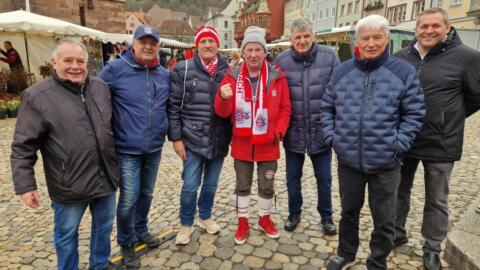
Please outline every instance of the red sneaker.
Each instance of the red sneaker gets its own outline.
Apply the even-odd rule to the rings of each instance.
[[[240,245],[245,243],[249,233],[250,229],[248,221],[249,220],[245,217],[239,217],[238,227],[236,232],[234,238],[235,243]]]
[[[269,238],[277,238],[280,236],[279,235],[278,231],[270,218],[270,215],[267,215],[263,216],[259,216],[258,224],[261,230],[263,230]]]

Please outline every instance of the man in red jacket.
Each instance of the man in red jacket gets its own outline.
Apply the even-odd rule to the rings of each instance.
[[[290,121],[291,107],[288,87],[285,75],[267,62],[265,59],[267,51],[265,38],[265,30],[255,26],[249,26],[245,32],[245,36],[241,45],[241,52],[245,62],[233,67],[227,72],[215,97],[215,112],[222,117],[232,117],[233,129],[231,156],[233,156],[236,175],[237,212],[239,219],[238,227],[234,237],[236,244],[242,244],[246,241],[249,231],[248,215],[253,174],[254,163],[257,162],[258,186],[258,207],[259,215],[258,226],[271,238],[278,238],[279,234],[270,217],[270,211],[274,189],[274,178],[277,167],[277,161],[280,156],[279,144],[286,132]]]

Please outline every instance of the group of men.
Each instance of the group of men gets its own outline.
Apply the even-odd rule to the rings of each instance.
[[[405,224],[409,209],[410,193],[416,168],[421,160],[425,169],[426,198],[422,230],[425,269],[441,269],[439,253],[448,228],[448,183],[454,162],[460,159],[465,118],[480,109],[480,54],[464,46],[442,9],[425,10],[417,21],[416,38],[409,47],[392,56],[389,49],[389,23],[383,16],[374,15],[361,19],[356,26],[355,57],[340,64],[336,53],[330,48],[316,44],[311,24],[306,18],[294,21],[290,30],[291,49],[277,56],[275,65],[266,62],[267,49],[264,29],[254,26],[247,27],[240,49],[243,61],[230,68],[218,52],[220,44],[216,28],[204,26],[198,29],[195,38],[197,52],[194,58],[180,62],[170,74],[158,64],[159,32],[150,26],[141,26],[136,30],[132,44],[118,59],[108,63],[97,78],[87,75],[86,64],[88,57],[85,47],[76,41],[64,40],[57,43],[52,53],[53,77],[32,86],[24,93],[15,131],[11,159],[15,190],[27,206],[37,208],[40,202],[33,170],[39,149],[42,154],[46,181],[54,212],[54,237],[59,269],[78,269],[78,228],[85,209],[89,206],[92,216],[89,268],[94,269],[109,269],[110,239],[115,213],[115,189],[121,187],[117,210],[117,239],[127,269],[139,268],[140,263],[135,253],[135,244],[142,243],[154,248],[159,245],[158,239],[149,232],[147,224],[164,139],[167,134],[183,164],[179,217],[181,226],[174,242],[180,245],[189,243],[198,207],[200,225],[208,234],[217,234],[221,229],[211,214],[223,163],[230,144],[236,176],[235,191],[238,226],[234,236],[235,243],[244,244],[250,232],[249,210],[253,172],[256,162],[258,190],[258,226],[269,238],[279,238],[279,232],[270,216],[281,140],[285,149],[289,215],[284,225],[284,230],[293,231],[301,221],[302,205],[302,172],[306,154],[310,157],[316,178],[320,221],[326,235],[334,235],[338,232],[332,218],[331,173],[332,148],[336,152],[341,205],[338,254],[327,263],[327,269],[345,269],[354,263],[359,243],[359,217],[368,184],[369,204],[374,226],[370,241],[371,254],[367,261],[367,269],[387,269],[386,258],[393,248],[408,241]]]

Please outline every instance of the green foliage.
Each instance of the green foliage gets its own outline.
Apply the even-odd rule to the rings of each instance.
[[[11,110],[18,110],[18,109],[20,105],[20,101],[19,99],[15,99],[8,102],[8,109]]]

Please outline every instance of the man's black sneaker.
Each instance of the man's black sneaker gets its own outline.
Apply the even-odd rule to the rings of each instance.
[[[122,245],[121,248],[121,254],[123,258],[122,260],[127,269],[138,269],[140,266],[140,260],[137,256],[135,250],[134,245]]]
[[[326,268],[328,270],[345,270],[347,269],[355,263],[355,259],[351,259],[345,258],[338,256],[336,256],[336,257],[329,261]]]
[[[301,214],[299,213],[295,214],[289,214],[289,215],[285,223],[284,229],[287,231],[294,231],[297,226],[299,223],[301,219]]]
[[[155,248],[159,246],[160,244],[160,240],[156,237],[149,233],[147,233],[142,236],[138,237],[138,241],[140,244],[144,244],[148,247],[151,248]]]
[[[321,223],[323,227],[325,235],[336,235],[337,232],[335,224],[334,225],[333,220],[330,216],[329,218],[322,218]]]

